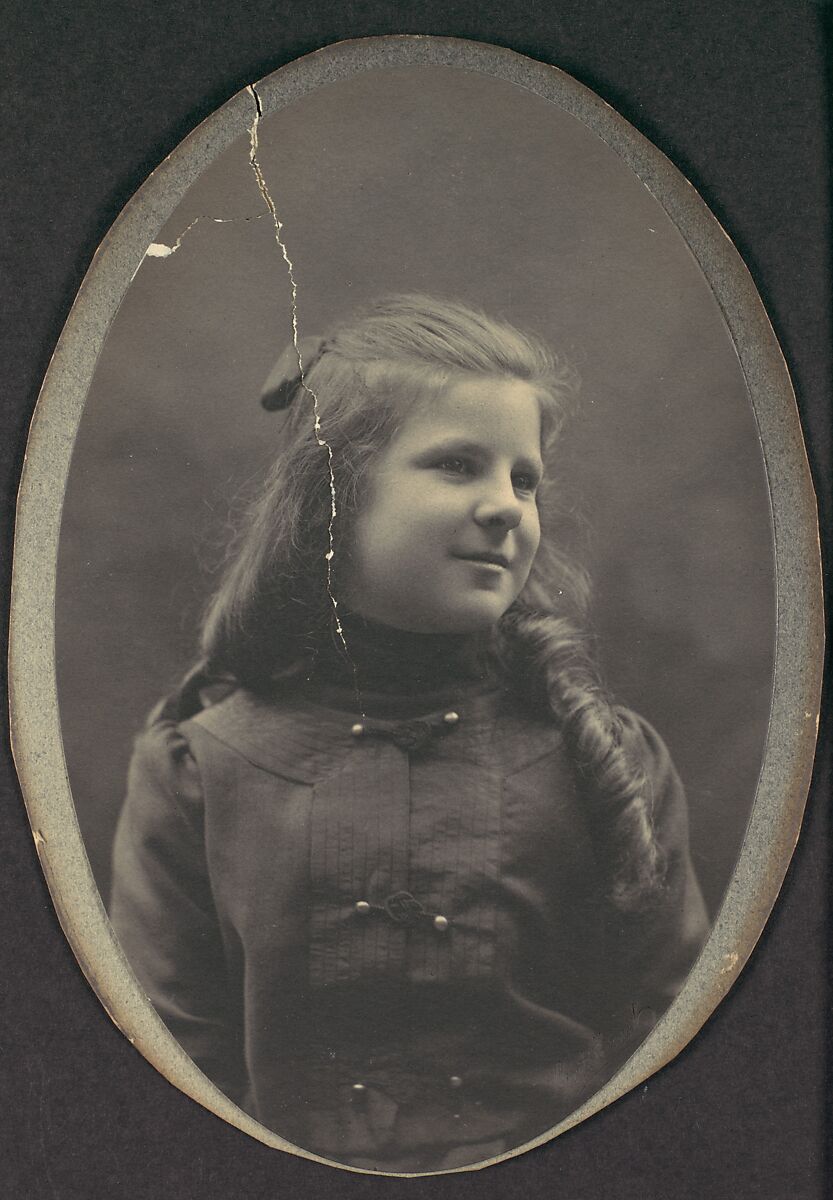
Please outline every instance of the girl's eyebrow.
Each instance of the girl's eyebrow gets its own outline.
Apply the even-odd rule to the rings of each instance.
[[[422,456],[430,457],[440,454],[457,453],[483,457],[489,454],[487,448],[473,441],[462,438],[449,437],[432,443],[422,452]]]

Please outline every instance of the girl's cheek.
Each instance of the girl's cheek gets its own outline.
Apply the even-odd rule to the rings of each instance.
[[[541,532],[540,521],[540,517],[537,505],[533,502],[528,515],[525,519],[527,531],[527,534],[536,551],[540,540]]]

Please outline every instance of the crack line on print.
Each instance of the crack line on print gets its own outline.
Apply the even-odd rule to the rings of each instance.
[[[218,224],[233,224],[258,221],[269,215],[268,213],[260,213],[250,216],[244,216],[224,218],[203,214],[198,215],[183,229],[174,242],[169,245],[162,242],[155,242],[150,244],[145,253],[145,258],[156,258],[165,259],[176,253],[180,248],[185,238],[198,223],[206,221]]]
[[[261,101],[254,84],[247,87],[255,106],[254,118],[249,130],[250,148],[249,159],[258,188],[272,218],[276,242],[287,269],[291,298],[292,343],[297,359],[300,385],[312,400],[314,436],[320,448],[326,452],[329,476],[330,510],[328,529],[328,548],[326,554],[326,586],[333,612],[336,632],[353,672],[356,695],[360,710],[362,706],[356,666],[352,659],[338,611],[339,603],[333,591],[334,523],[338,514],[332,448],[322,434],[318,396],[307,384],[303,359],[299,343],[298,308],[298,291],[294,268],[283,235],[283,225],[261,168],[258,156],[259,144],[258,130],[263,114]]]

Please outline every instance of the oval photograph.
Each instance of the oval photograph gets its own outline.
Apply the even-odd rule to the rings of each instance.
[[[441,39],[386,38],[331,47],[246,88],[185,141],[131,202],[100,251],[61,340],[36,416],[21,496],[12,659],[15,752],[45,869],[75,951],[116,1022],[176,1085],[262,1140],[351,1169],[405,1175],[471,1168],[516,1154],[591,1114],[669,1060],[700,1027],[742,967],[773,902],[797,834],[811,761],[818,682],[813,500],[786,368],[748,275],[715,220],[678,172],[605,104],[561,72],[496,48]]]

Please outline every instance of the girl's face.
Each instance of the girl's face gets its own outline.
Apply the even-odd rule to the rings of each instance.
[[[535,493],[542,477],[540,405],[535,389],[526,381],[472,375],[448,386],[438,397],[424,400],[410,412],[401,428],[375,461],[368,476],[368,494],[355,520],[349,567],[338,594],[352,611],[392,626],[418,632],[469,632],[493,626],[516,598],[526,582],[541,537]]]

